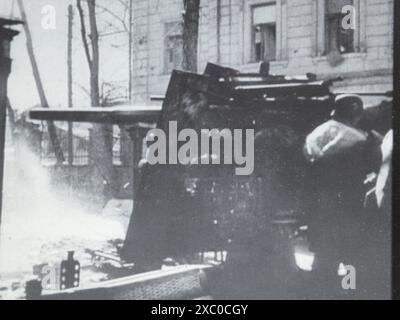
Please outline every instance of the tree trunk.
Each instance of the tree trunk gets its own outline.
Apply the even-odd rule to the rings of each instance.
[[[99,78],[99,38],[97,25],[96,14],[96,0],[87,0],[89,16],[90,32],[91,32],[90,36],[92,47],[91,75],[91,101],[93,107],[100,107]]]
[[[81,22],[81,32],[84,48],[90,71],[90,85],[91,107],[101,107],[99,81],[99,64],[100,60],[99,43],[99,37],[96,16],[96,0],[87,0],[90,32],[89,37],[91,41],[91,45],[90,47],[87,38],[84,13],[81,0],[77,0],[77,5]],[[100,174],[103,179],[105,200],[113,196],[114,185],[113,187],[114,176],[112,158],[113,129],[112,125],[94,124],[92,132],[92,140],[93,144],[92,151],[92,159]]]
[[[200,4],[200,0],[184,0],[184,5],[185,11],[184,15],[183,32],[183,69],[188,71],[197,72],[197,65],[198,43],[199,28]]]

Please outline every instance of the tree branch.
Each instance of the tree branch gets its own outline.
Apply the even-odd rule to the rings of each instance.
[[[123,28],[126,32],[129,32],[129,28],[127,27],[125,19],[124,19],[120,17],[116,14],[107,8],[98,4],[96,4],[96,7],[101,9],[105,12],[107,13],[120,22]]]
[[[92,68],[92,60],[90,54],[89,45],[87,39],[87,35],[85,21],[84,13],[81,0],[77,0],[77,6],[79,14],[81,25],[81,35],[85,53],[88,64],[90,69]]]

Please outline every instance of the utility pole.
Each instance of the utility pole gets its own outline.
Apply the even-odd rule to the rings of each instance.
[[[132,101],[133,79],[133,60],[132,62],[133,56],[133,0],[129,0],[129,51],[129,87],[128,91],[129,101]]]
[[[68,9],[68,50],[67,54],[68,58],[67,65],[68,63],[68,108],[73,108],[73,97],[72,86],[73,82],[72,75],[72,50],[73,28],[73,6],[69,4]],[[68,164],[73,167],[73,126],[72,122],[68,122]]]
[[[27,42],[26,44],[28,53],[32,67],[33,74],[38,92],[40,99],[42,108],[49,108],[49,106],[42,83],[38,66],[35,56],[33,48],[33,43],[23,2],[23,0],[18,0],[18,4],[20,11],[22,20],[24,21],[24,25],[23,25],[26,37]],[[49,121],[47,123],[50,138],[55,154],[57,160],[57,164],[62,164],[65,159],[57,136],[56,129],[53,122]]]

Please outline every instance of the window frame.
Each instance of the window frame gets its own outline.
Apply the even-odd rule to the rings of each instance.
[[[326,0],[313,0],[314,14],[314,50],[314,57],[326,57],[328,53],[326,49],[326,27],[327,29],[326,20]],[[366,18],[365,7],[366,5],[365,0],[354,0],[354,6],[356,10],[356,27],[354,31],[354,52],[348,53],[344,53],[343,56],[350,55],[355,55],[366,52]]]
[[[287,60],[287,31],[287,0],[249,0],[244,4],[243,17],[243,54],[243,64],[252,64],[257,63],[254,56],[253,35],[253,8],[259,6],[265,6],[275,4],[276,6],[276,55],[275,60],[271,61],[272,64],[280,61]]]
[[[169,65],[167,49],[167,40],[172,37],[176,38],[177,37],[181,37],[183,41],[183,25],[181,20],[174,20],[172,21],[164,21],[163,24],[163,30],[162,37],[163,35],[162,48],[162,55],[161,53],[162,61],[162,74],[166,75],[170,74],[172,70],[170,70]],[[174,24],[177,26],[172,28],[172,32],[169,32],[169,30],[168,25],[172,25]],[[183,45],[182,47],[182,57],[183,55]]]
[[[278,25],[277,16],[274,23],[271,22],[262,24],[255,25],[254,20],[254,9],[262,7],[266,7],[274,5],[277,12],[277,3],[271,2],[267,3],[269,4],[262,4],[252,5],[251,8],[251,58],[251,62],[256,63],[264,61],[265,60],[259,59],[261,60],[257,60],[255,46],[255,35],[256,33],[254,29],[257,26],[266,26],[270,27],[274,26],[275,28],[275,58],[267,62],[272,62],[277,60],[277,45],[278,41],[277,32],[277,23]]]

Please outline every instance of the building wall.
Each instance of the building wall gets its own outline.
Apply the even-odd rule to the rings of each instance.
[[[164,35],[164,24],[170,22],[178,21],[181,19],[182,5],[183,1],[179,0],[170,0],[166,1],[154,0],[135,0],[133,8],[134,30],[134,41],[133,45],[134,49],[133,60],[133,98],[135,103],[142,103],[147,102],[150,94],[164,94],[169,77],[164,71],[163,65]]]
[[[357,11],[357,52],[343,55],[345,61],[333,67],[322,53],[324,26],[324,15],[321,11],[325,0],[276,0],[277,8],[277,60],[271,63],[271,73],[295,75],[311,72],[315,73],[321,78],[341,76],[345,80],[335,85],[341,90],[354,91],[358,92],[379,91],[387,91],[392,89],[393,50],[393,0],[354,0]],[[199,40],[199,72],[203,71],[208,61],[236,68],[242,71],[257,71],[259,63],[251,63],[250,55],[251,27],[251,5],[270,3],[272,0],[201,0],[201,10]],[[169,78],[164,69],[164,24],[170,22],[182,21],[183,0],[135,0],[133,9],[135,25],[134,58],[134,75],[133,98],[135,103],[149,103],[149,95],[161,95],[165,93]]]

